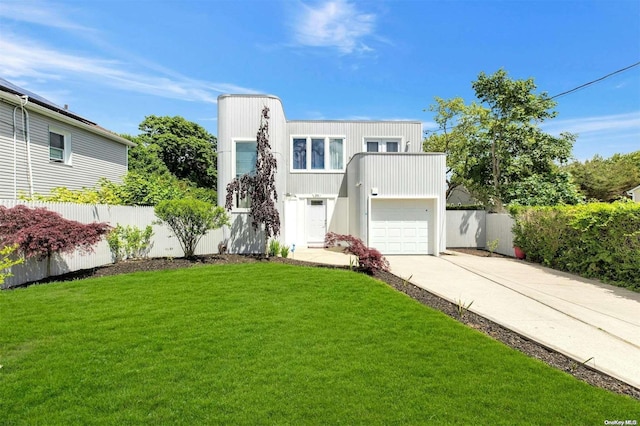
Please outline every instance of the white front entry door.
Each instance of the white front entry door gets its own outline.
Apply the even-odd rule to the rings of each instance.
[[[326,200],[307,200],[307,245],[313,247],[324,247],[324,240],[326,232]]]

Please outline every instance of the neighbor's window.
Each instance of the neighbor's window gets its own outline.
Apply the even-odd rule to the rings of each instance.
[[[68,134],[58,130],[50,129],[49,134],[49,152],[50,160],[54,162],[68,163],[70,158],[69,154],[70,150],[70,143],[69,139]]]
[[[343,171],[344,167],[345,147],[344,138],[326,137],[293,137],[291,147],[292,171],[311,171],[315,172],[324,171]]]
[[[366,143],[367,152],[379,152],[379,143],[376,141],[371,141]]]
[[[387,141],[386,144],[386,152],[398,152],[399,143],[397,142]]]
[[[256,172],[257,150],[257,142],[253,141],[235,141],[235,177],[238,178],[245,174],[253,174]],[[236,207],[243,208],[249,208],[250,204],[249,198],[241,199],[240,200],[236,192]]]

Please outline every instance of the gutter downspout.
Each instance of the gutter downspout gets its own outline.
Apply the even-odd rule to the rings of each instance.
[[[29,115],[25,107],[29,101],[28,96],[24,95],[19,97],[20,101],[20,104],[14,108],[13,115],[13,181],[14,185],[13,192],[13,198],[17,200],[17,134],[18,130],[17,125],[16,114],[19,107],[21,111],[22,129],[22,141],[26,142],[27,164],[29,191],[30,197],[33,197],[33,181],[32,164],[30,148],[30,134]]]

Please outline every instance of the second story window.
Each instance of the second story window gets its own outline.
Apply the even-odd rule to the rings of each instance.
[[[50,161],[59,163],[70,164],[71,156],[71,146],[70,135],[66,132],[53,128],[49,128],[49,155]]]
[[[399,152],[400,140],[395,138],[391,139],[385,138],[366,138],[364,146],[364,150],[367,152]]]
[[[345,144],[343,137],[302,137],[294,136],[291,140],[291,171],[296,172],[323,172],[344,171]]]

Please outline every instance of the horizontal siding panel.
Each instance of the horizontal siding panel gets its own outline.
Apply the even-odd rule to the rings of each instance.
[[[29,116],[30,153],[34,193],[48,194],[51,189],[60,186],[76,189],[95,186],[101,177],[119,183],[127,171],[127,147],[118,143],[89,132],[30,111]],[[13,137],[13,107],[9,104],[0,101],[0,148],[8,161],[0,162],[0,196],[4,198],[13,198],[13,152],[14,148]],[[49,129],[50,125],[70,134],[72,155],[72,166],[49,161]],[[18,112],[18,134],[16,146],[17,159],[16,172],[18,192],[28,195],[29,191],[27,152],[27,145],[23,138],[23,128]]]

